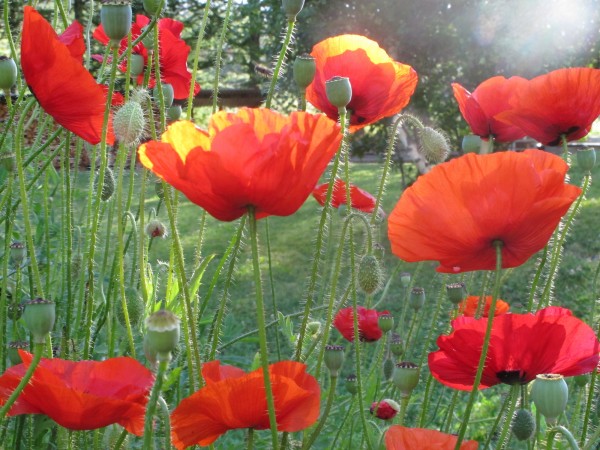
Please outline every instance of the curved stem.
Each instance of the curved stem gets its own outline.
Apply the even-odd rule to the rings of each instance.
[[[556,426],[548,431],[548,436],[546,448],[547,450],[551,450],[553,447],[553,442],[556,434],[562,434],[566,439],[569,445],[572,450],[579,450],[579,446],[571,433],[568,429],[563,426]]]
[[[284,59],[289,47],[290,42],[293,34],[295,23],[295,19],[291,20],[288,20],[286,33],[278,59],[274,70],[266,100],[265,107],[270,109],[272,101],[277,82],[283,63]]]

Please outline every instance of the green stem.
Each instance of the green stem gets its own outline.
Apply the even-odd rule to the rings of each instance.
[[[200,29],[198,33],[193,55],[193,61],[191,69],[192,75],[186,113],[188,120],[191,120],[192,114],[194,95],[194,88],[197,76],[197,71],[199,60],[201,44],[203,40],[204,35],[208,20],[208,16],[211,4],[211,0],[207,0],[205,4],[203,16]]]
[[[571,450],[579,450],[579,446],[573,436],[568,429],[563,426],[556,426],[548,431],[548,436],[546,448],[548,450],[552,450],[555,436],[560,433],[565,437],[568,443]]]
[[[287,27],[286,35],[284,39],[283,44],[278,57],[271,81],[265,104],[265,108],[270,108],[278,79],[283,63],[286,54],[288,50],[291,39],[294,29],[295,23],[295,19],[291,20],[288,20]]]
[[[278,443],[277,424],[274,399],[270,379],[268,358],[267,341],[262,283],[260,270],[258,248],[256,217],[254,207],[248,206],[249,228],[252,251],[254,280],[256,295],[257,319],[257,323],[259,338],[261,366],[262,366],[268,411],[271,433],[273,449],[276,450],[279,448]]]
[[[312,433],[310,437],[302,447],[302,449],[306,449],[310,448],[320,433],[329,415],[335,396],[338,377],[336,376],[330,376],[330,386],[328,394],[327,402],[325,408],[317,426]]]
[[[217,50],[215,61],[215,76],[213,82],[213,97],[212,112],[213,114],[217,111],[218,107],[218,93],[220,78],[222,54],[224,46],[225,39],[227,32],[233,0],[227,0],[227,5],[220,36],[218,42],[216,46]]]
[[[254,429],[252,428],[248,428],[247,446],[247,450],[253,450],[254,446]]]
[[[520,384],[511,385],[509,405],[502,428],[501,434],[496,447],[497,450],[501,450],[502,448],[506,448],[505,446],[509,430],[511,429],[512,421],[520,391]]]
[[[151,450],[154,448],[152,440],[153,428],[153,420],[159,395],[161,391],[164,378],[169,363],[169,359],[166,358],[159,361],[158,369],[154,385],[153,386],[150,398],[146,407],[143,447],[144,450]]]
[[[0,421],[2,421],[13,405],[32,377],[41,359],[44,349],[45,343],[34,343],[34,348],[33,359],[28,368],[25,374],[18,385],[7,400],[0,410]]]

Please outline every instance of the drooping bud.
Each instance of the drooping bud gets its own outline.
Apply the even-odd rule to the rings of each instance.
[[[450,149],[447,137],[439,131],[431,127],[425,126],[419,131],[421,143],[420,151],[427,161],[436,164],[444,162],[450,152]]]
[[[379,328],[381,329],[383,333],[387,333],[389,331],[393,329],[394,323],[394,319],[392,315],[390,314],[383,314],[379,316],[378,321]]]
[[[154,43],[153,29],[146,34],[142,40],[142,42],[145,48],[151,53],[154,49],[155,41]],[[147,26],[142,27],[142,33],[145,32],[149,25],[145,25]]]
[[[316,72],[316,63],[314,57],[308,54],[304,54],[296,57],[296,58],[293,64],[293,76],[296,83],[300,90],[304,90],[311,84],[315,76]]]
[[[8,95],[9,90],[13,87],[16,82],[17,78],[17,66],[14,60],[11,58],[3,56],[0,56],[0,90],[4,90]]]
[[[321,322],[317,321],[312,321],[307,324],[307,332],[313,339],[318,337],[319,334],[321,330]]]
[[[167,119],[170,121],[174,121],[178,120],[181,116],[182,112],[182,108],[180,104],[172,104],[167,110]]]
[[[462,140],[462,149],[464,153],[478,153],[480,149],[481,145],[481,141],[482,141],[480,137],[476,135],[465,135]]]
[[[390,350],[394,356],[399,357],[404,353],[404,347],[403,342],[400,335],[393,332],[392,337],[392,338],[390,342]]]
[[[457,305],[461,302],[466,298],[466,291],[464,282],[460,282],[456,283],[446,284],[446,289],[448,297],[451,303]]]
[[[392,359],[387,358],[384,362],[383,365],[383,372],[384,380],[388,380],[392,377],[395,364],[394,363]]]
[[[589,173],[595,165],[596,159],[596,150],[593,148],[589,149],[577,150],[577,161],[578,165],[585,173]]]
[[[410,396],[413,390],[418,384],[420,370],[417,365],[411,362],[404,361],[396,364],[393,372],[392,381],[399,390],[402,397],[406,397]]]
[[[565,409],[568,401],[568,386],[562,375],[558,374],[539,374],[534,381],[531,390],[531,398],[535,404],[538,411],[546,417],[546,422],[550,425],[554,425],[559,417]]]
[[[329,102],[338,109],[345,108],[351,100],[352,96],[352,89],[349,78],[336,76],[325,82],[326,95]]]
[[[410,284],[411,280],[411,273],[407,272],[402,272],[400,275],[400,282],[403,288],[407,288]]]
[[[282,5],[283,9],[286,14],[288,21],[295,21],[297,15],[302,9],[304,5],[304,0],[282,0]]]
[[[165,238],[168,234],[166,227],[160,220],[156,219],[152,219],[147,223],[145,230],[148,237],[153,238]]]
[[[127,36],[131,28],[132,20],[132,10],[129,0],[104,0],[101,10],[101,23],[105,33],[110,39],[112,47],[118,47],[122,39]]]
[[[133,145],[139,142],[144,133],[146,122],[143,110],[139,102],[133,101],[129,101],[116,111],[113,117],[113,125],[115,136],[117,137],[118,141],[128,146]]]
[[[164,105],[165,108],[169,108],[172,106],[174,98],[174,93],[173,86],[168,83],[161,83]],[[158,87],[153,88],[153,96],[156,102],[159,98]]]
[[[48,335],[53,328],[56,316],[55,308],[56,306],[54,302],[40,298],[37,298],[24,302],[24,306],[23,319],[28,329],[32,334],[34,343],[39,344],[44,344]]]
[[[415,311],[419,311],[423,306],[425,302],[425,292],[424,288],[420,287],[414,287],[411,291],[409,298],[409,304]]]
[[[146,320],[146,335],[148,339],[147,346],[150,353],[155,353],[157,361],[170,361],[172,357],[171,354],[175,349],[179,340],[180,330],[180,320],[176,315],[169,311],[162,309],[150,315]]]
[[[10,244],[10,260],[13,265],[18,268],[21,267],[26,256],[26,250],[25,246],[22,242],[16,241]]]
[[[130,60],[130,71],[132,76],[136,77],[139,75],[143,73],[145,64],[144,63],[144,59],[142,55],[136,54],[132,54]]]
[[[111,198],[114,193],[116,184],[113,172],[108,166],[106,168],[101,188],[96,185],[96,190],[100,190],[99,193],[102,201],[107,201]]]
[[[351,395],[355,395],[358,391],[357,384],[357,379],[356,375],[352,374],[346,377],[346,381],[345,385],[346,389]]]
[[[142,297],[136,288],[132,286],[125,287],[125,299],[129,321],[130,325],[135,328],[141,323],[141,320],[144,315],[145,305]],[[119,323],[124,327],[126,327],[126,321],[122,302],[119,298],[116,303],[116,316]]]
[[[357,277],[357,281],[359,288],[369,295],[375,293],[381,288],[383,276],[380,264],[376,257],[371,254],[365,254],[362,258],[359,264]]]
[[[19,349],[24,350],[28,350],[29,346],[28,342],[24,341],[14,341],[8,343],[8,349],[7,354],[11,365],[19,365],[22,361],[19,355],[18,351]]]
[[[400,411],[400,407],[398,403],[393,400],[389,399],[385,399],[378,402],[373,402],[370,408],[370,413],[376,417],[383,420],[388,420],[393,418]]]
[[[165,192],[164,191],[163,181],[159,179],[157,180],[156,180],[154,185],[155,189],[155,192],[158,198],[162,200],[164,197]]]
[[[336,345],[326,345],[325,348],[324,360],[325,364],[329,371],[331,377],[337,377],[342,366],[344,361],[344,347]]]
[[[144,9],[148,15],[154,16],[158,16],[161,12],[165,2],[165,0],[143,0],[143,5]]]
[[[512,421],[511,428],[513,433],[518,440],[522,441],[530,439],[533,435],[536,429],[535,420],[532,414],[529,410],[525,409],[519,409],[515,414]]]

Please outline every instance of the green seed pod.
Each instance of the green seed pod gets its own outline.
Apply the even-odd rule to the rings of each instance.
[[[25,309],[24,308],[23,319],[28,329],[32,334],[34,343],[40,344],[44,344],[48,335],[53,328],[56,316],[55,308],[56,306],[54,302],[40,298],[35,298],[24,303]]]
[[[132,76],[136,77],[144,72],[144,57],[138,54],[133,54],[131,55],[130,64],[130,71]]]
[[[118,141],[128,146],[133,145],[139,142],[144,133],[146,122],[142,108],[138,102],[133,101],[129,101],[118,109],[113,118],[113,125],[115,136],[117,137]]]
[[[447,283],[446,288],[448,297],[451,303],[457,305],[461,302],[466,298],[466,294],[465,283],[461,282],[448,284]]]
[[[174,93],[173,86],[168,83],[162,83],[162,91],[164,103],[165,108],[169,108],[172,106],[174,98]],[[156,102],[158,101],[159,95],[158,89],[156,86],[153,90],[153,96]]]
[[[131,6],[128,0],[108,0],[108,2],[104,2],[101,9],[101,23],[105,33],[111,39],[111,46],[118,47],[122,39],[127,36],[131,28],[132,20],[132,11]]]
[[[409,298],[409,306],[415,310],[415,311],[419,311],[423,306],[425,302],[425,293],[424,288],[420,287],[414,287],[411,291]]]
[[[150,352],[155,353],[158,361],[170,361],[172,356],[171,354],[174,350],[178,343],[180,334],[180,319],[170,311],[164,310],[158,310],[146,319],[146,335],[148,339],[147,345]]]
[[[430,162],[436,164],[444,162],[450,152],[450,148],[447,137],[444,134],[437,130],[427,126],[420,130],[420,138],[421,142],[420,153]]]
[[[180,118],[182,113],[182,109],[181,105],[177,104],[175,104],[170,106],[167,110],[167,117],[169,121],[176,121]]]
[[[144,316],[145,306],[143,299],[135,287],[130,286],[125,288],[125,299],[130,325],[134,328],[138,326],[141,322],[142,317]],[[119,298],[116,302],[116,316],[119,323],[126,328],[126,324],[122,301]]]
[[[346,389],[350,394],[354,395],[358,392],[357,383],[357,377],[352,374],[347,376],[345,385]]]
[[[297,15],[303,8],[304,4],[304,0],[282,0],[282,6],[285,13],[289,21],[295,21]]]
[[[297,85],[301,90],[305,90],[312,82],[315,76],[316,72],[316,64],[315,60],[312,56],[307,54],[303,54],[296,57],[296,58],[293,64],[293,76],[295,81]]]
[[[403,288],[407,288],[410,284],[411,280],[411,273],[407,272],[402,272],[400,275],[400,282]]]
[[[16,241],[10,244],[10,260],[13,266],[18,268],[21,267],[26,257],[26,250],[25,246],[22,242]]]
[[[516,413],[513,418],[511,427],[513,433],[518,440],[522,441],[530,439],[534,434],[536,429],[535,420],[532,414],[529,410],[523,409],[519,409]]]
[[[17,78],[17,66],[14,60],[11,58],[3,56],[0,56],[0,90],[3,90],[8,93],[9,90],[15,85]]]
[[[462,140],[462,149],[464,153],[478,153],[480,149],[481,145],[481,141],[482,141],[480,137],[476,135],[465,135]]]
[[[14,341],[8,343],[8,349],[7,354],[11,365],[17,365],[23,363],[17,350],[24,350],[29,351],[29,346],[28,342],[24,341]]]
[[[106,168],[102,185],[100,189],[100,195],[102,201],[107,201],[111,198],[114,193],[116,184],[113,172],[108,166]],[[96,186],[96,190],[98,190],[98,186]]]
[[[383,375],[385,380],[389,380],[392,377],[395,364],[394,364],[393,360],[389,359],[384,360],[383,369]]]
[[[338,108],[345,108],[352,99],[352,87],[349,78],[345,77],[334,77],[325,82],[326,94],[327,98],[330,103]]]
[[[568,399],[568,386],[562,375],[558,374],[539,374],[534,381],[531,390],[531,398],[535,404],[538,411],[545,416],[546,420],[549,425],[554,425],[560,415],[565,410]]]
[[[378,321],[378,325],[380,329],[381,329],[383,333],[386,333],[393,329],[394,323],[394,319],[392,315],[390,314],[383,314],[379,316]]]
[[[20,319],[22,315],[24,310],[24,306],[22,304],[14,303],[10,303],[8,306],[7,310],[7,314],[8,318],[14,322],[15,322]]]
[[[379,262],[375,256],[371,254],[365,254],[362,258],[359,264],[357,278],[358,287],[369,295],[374,293],[381,289],[383,277],[381,268]]]
[[[401,394],[401,397],[408,397],[416,386],[417,386],[419,378],[419,369],[417,365],[411,362],[404,362],[397,363],[394,369],[392,377],[392,381],[399,390]]]
[[[324,360],[325,364],[329,371],[331,377],[337,377],[341,368],[343,364],[345,355],[343,346],[333,345],[326,345],[325,348]]]
[[[596,159],[596,151],[594,148],[588,149],[578,150],[576,154],[577,156],[577,161],[578,165],[584,172],[588,173],[592,170],[595,165]]]
[[[390,342],[390,349],[393,355],[397,357],[401,357],[404,352],[404,348],[402,340],[400,335],[393,332],[392,337],[392,338]]]
[[[143,0],[143,6],[146,13],[152,16],[158,16],[161,12],[165,2],[164,0]]]

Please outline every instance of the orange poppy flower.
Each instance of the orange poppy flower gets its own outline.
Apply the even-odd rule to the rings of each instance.
[[[368,192],[361,189],[356,186],[351,184],[350,187],[351,207],[353,208],[366,213],[372,213],[376,204],[376,198]],[[335,179],[331,205],[334,208],[338,208],[347,204],[346,195],[346,183],[340,179]],[[324,206],[326,198],[327,189],[329,183],[324,183],[316,186],[312,193],[313,196],[321,206]],[[385,217],[385,213],[380,207],[378,213],[380,217]]]
[[[143,435],[145,409],[149,393],[154,381],[153,374],[136,360],[126,357],[119,357],[100,361],[73,361],[58,359],[42,359],[35,371],[32,379],[22,392],[9,412],[10,416],[25,414],[45,414],[61,426],[73,430],[91,430],[118,423],[130,432],[139,436]],[[24,376],[33,358],[32,354],[19,350],[23,363],[10,367],[0,378],[0,405],[5,402]]]
[[[560,145],[563,136],[569,141],[581,139],[588,134],[594,121],[600,114],[600,70],[591,68],[563,68],[534,78],[523,85],[510,99],[511,108],[497,115],[497,119],[521,128],[527,135],[546,145]]]
[[[474,317],[477,310],[480,298],[479,296],[468,296],[466,299],[459,303],[458,308],[459,314],[469,317]],[[494,315],[504,314],[509,311],[510,305],[506,302],[500,299],[497,299]],[[482,317],[488,317],[491,305],[492,296],[485,296],[485,303]]]
[[[106,87],[96,83],[92,75],[83,67],[81,58],[84,48],[82,26],[76,22],[62,36],[58,36],[52,27],[33,7],[25,6],[21,46],[21,65],[24,77],[30,89],[44,110],[55,119],[57,123],[91,144],[100,143],[106,103]],[[114,136],[110,119],[106,142],[111,146],[114,142]],[[113,105],[122,101],[122,97],[114,96]]]
[[[496,266],[495,241],[502,241],[502,268],[518,267],[545,246],[561,218],[581,192],[581,188],[563,183],[568,166],[560,157],[538,150],[528,150],[521,153],[503,152],[485,155],[468,154],[436,166],[405,191],[389,217],[388,232],[393,254],[408,262],[435,260],[441,262],[436,271],[454,273],[477,270],[493,270]]]
[[[395,61],[374,41],[359,35],[341,35],[323,40],[314,46],[311,53],[316,63],[316,73],[313,81],[306,90],[306,99],[317,108],[336,121],[338,116],[338,109],[329,103],[325,89],[325,82],[336,76],[349,78],[352,88],[352,99],[347,106],[350,118],[350,131],[356,131],[383,118],[397,114],[408,104],[417,84],[418,79],[416,71],[410,66]]]
[[[495,119],[495,115],[510,108],[509,101],[510,96],[522,85],[528,81],[524,78],[518,77],[507,78],[500,76],[496,76],[484,81],[472,93],[468,91],[458,83],[452,83],[454,96],[458,103],[461,114],[469,125],[473,134],[477,135],[487,141],[491,135],[499,142],[508,142],[524,137],[525,133],[520,128]]]
[[[206,385],[198,391],[185,399],[176,407],[171,416],[173,445],[180,450],[193,445],[208,446],[229,430],[249,428],[262,430],[270,428],[262,368],[246,374],[240,369],[228,366],[221,366],[219,361],[204,363],[202,370]],[[320,388],[315,378],[306,372],[306,365],[290,361],[283,361],[270,365],[269,372],[275,403],[277,426],[278,431],[294,432],[302,430],[312,425],[319,417],[320,395]]]
[[[247,212],[248,206],[255,207],[257,219],[271,215],[286,216],[297,211],[309,195],[340,144],[341,136],[339,125],[322,115],[294,112],[288,117],[267,109],[242,108],[236,114],[220,112],[212,116],[208,132],[197,129],[192,122],[181,121],[173,123],[162,136],[161,142],[151,141],[144,144],[138,150],[142,164],[187,196],[189,200],[197,204],[218,220],[227,221],[235,220]]]
[[[441,431],[418,428],[409,428],[398,425],[394,425],[389,428],[385,434],[385,440],[386,450],[410,450],[425,449],[448,450],[454,450],[457,440],[457,436],[440,432]],[[461,442],[460,450],[476,450],[478,447],[478,442],[472,440]]]

